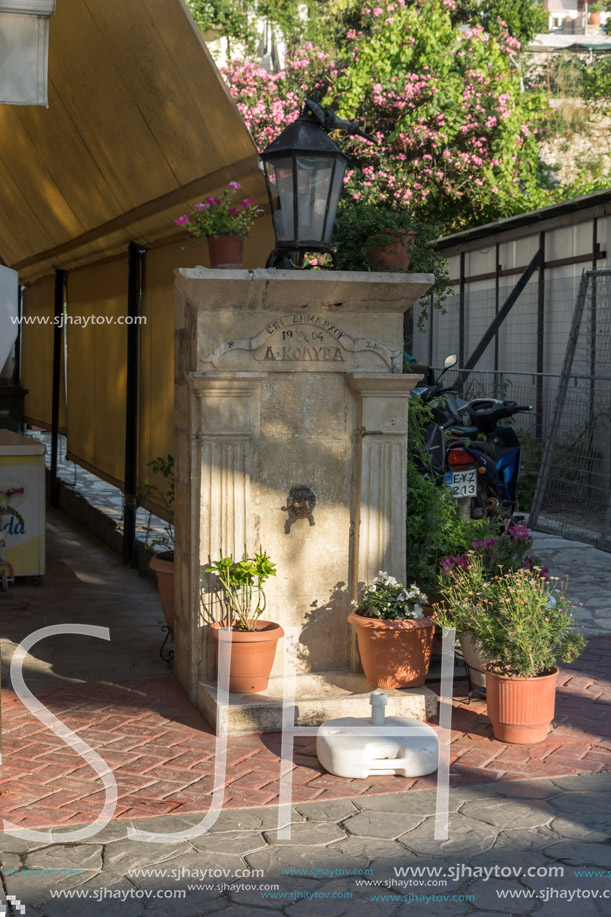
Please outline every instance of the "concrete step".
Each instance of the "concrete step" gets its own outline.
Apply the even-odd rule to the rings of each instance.
[[[363,674],[332,672],[297,674],[296,683],[294,725],[299,726],[317,726],[329,719],[348,716],[369,718],[371,714],[370,694],[373,689]],[[264,693],[247,695],[231,694],[225,716],[227,733],[231,735],[281,731],[284,676],[271,677],[268,688]],[[388,702],[385,711],[387,716],[413,717],[425,721],[437,718],[438,697],[430,688],[422,687],[387,690]],[[223,717],[223,711],[219,708],[216,684],[200,682],[198,688],[198,705],[211,723],[216,726],[219,716]]]

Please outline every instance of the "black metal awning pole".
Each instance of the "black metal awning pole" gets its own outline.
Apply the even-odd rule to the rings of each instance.
[[[54,302],[53,349],[52,380],[51,442],[50,471],[50,504],[53,508],[59,505],[59,489],[57,475],[59,439],[59,421],[62,341],[63,315],[65,297],[66,271],[59,269],[55,271]]]
[[[130,243],[128,251],[127,337],[126,412],[124,494],[124,516],[123,555],[126,563],[134,564],[136,548],[137,475],[138,435],[138,385],[139,363],[139,327],[138,322],[142,282],[143,250],[135,243]]]

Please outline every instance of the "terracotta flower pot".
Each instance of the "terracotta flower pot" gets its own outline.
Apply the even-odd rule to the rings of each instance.
[[[554,715],[556,688],[558,670],[555,666],[550,674],[529,678],[513,678],[499,675],[491,670],[492,662],[485,666],[488,717],[492,722],[494,737],[503,742],[519,744],[535,744],[543,741],[547,736],[550,725]]]
[[[207,237],[211,268],[216,269],[242,269],[243,257],[244,237],[236,234],[223,234],[216,238],[212,236]]]
[[[157,579],[158,589],[162,609],[168,626],[173,629],[174,625],[174,564],[172,552],[165,552],[162,554],[155,554],[150,562],[150,568],[155,571]]]
[[[417,235],[415,231],[405,231],[388,228],[383,232],[388,238],[371,249],[369,260],[371,270],[390,270],[398,272],[408,271],[415,239]]]
[[[600,11],[595,11],[590,13],[588,19],[588,24],[593,25],[597,25],[597,26],[601,24],[601,15]]]
[[[424,684],[430,663],[434,628],[434,623],[427,617],[414,620],[383,620],[363,617],[352,612],[347,619],[355,627],[361,659],[366,678],[370,684],[380,688],[416,687]]]
[[[256,631],[241,631],[233,630],[231,634],[231,651],[229,692],[244,694],[259,693],[266,690],[274,660],[278,641],[285,633],[279,624],[258,619],[256,623]],[[211,625],[211,635],[215,642],[216,653],[218,658],[219,629],[224,625],[220,622],[216,622]]]

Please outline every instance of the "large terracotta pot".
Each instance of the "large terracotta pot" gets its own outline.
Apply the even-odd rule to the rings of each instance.
[[[408,270],[410,263],[416,232],[396,230],[389,228],[383,232],[388,238],[372,248],[369,259],[370,267],[374,270],[390,270],[400,272]]]
[[[169,627],[173,629],[174,625],[174,567],[173,552],[165,552],[161,554],[155,554],[150,562],[150,568],[155,571],[157,579],[158,590],[163,612]]]
[[[554,715],[556,688],[558,670],[555,666],[550,674],[529,678],[513,678],[499,675],[491,670],[492,663],[485,665],[487,698],[487,714],[492,723],[494,736],[502,742],[521,744],[535,744],[545,740]]]
[[[597,26],[601,24],[601,15],[600,11],[595,11],[589,14],[588,20],[588,24]]]
[[[424,684],[430,663],[434,628],[434,624],[427,616],[421,619],[411,620],[386,621],[375,618],[365,618],[353,612],[347,618],[356,631],[360,655],[365,675],[370,684],[380,688],[416,687]]]
[[[223,234],[216,238],[212,236],[207,237],[211,268],[218,269],[238,269],[242,268],[243,258],[244,237],[236,234]]]
[[[259,693],[266,690],[273,665],[278,641],[285,633],[279,624],[258,619],[255,623],[255,631],[245,631],[231,630],[231,653],[229,691],[242,694]],[[220,622],[215,622],[210,626],[218,660],[219,629],[224,625]]]

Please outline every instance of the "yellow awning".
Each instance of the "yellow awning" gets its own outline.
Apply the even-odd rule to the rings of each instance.
[[[149,246],[176,235],[173,220],[187,209],[187,203],[224,189],[230,180],[240,181],[246,194],[264,203],[265,189],[252,140],[183,0],[61,0],[50,23],[49,54],[49,109],[0,106],[0,255],[7,265],[19,271],[21,282],[30,282],[58,268],[69,269],[124,252],[130,240]]]

